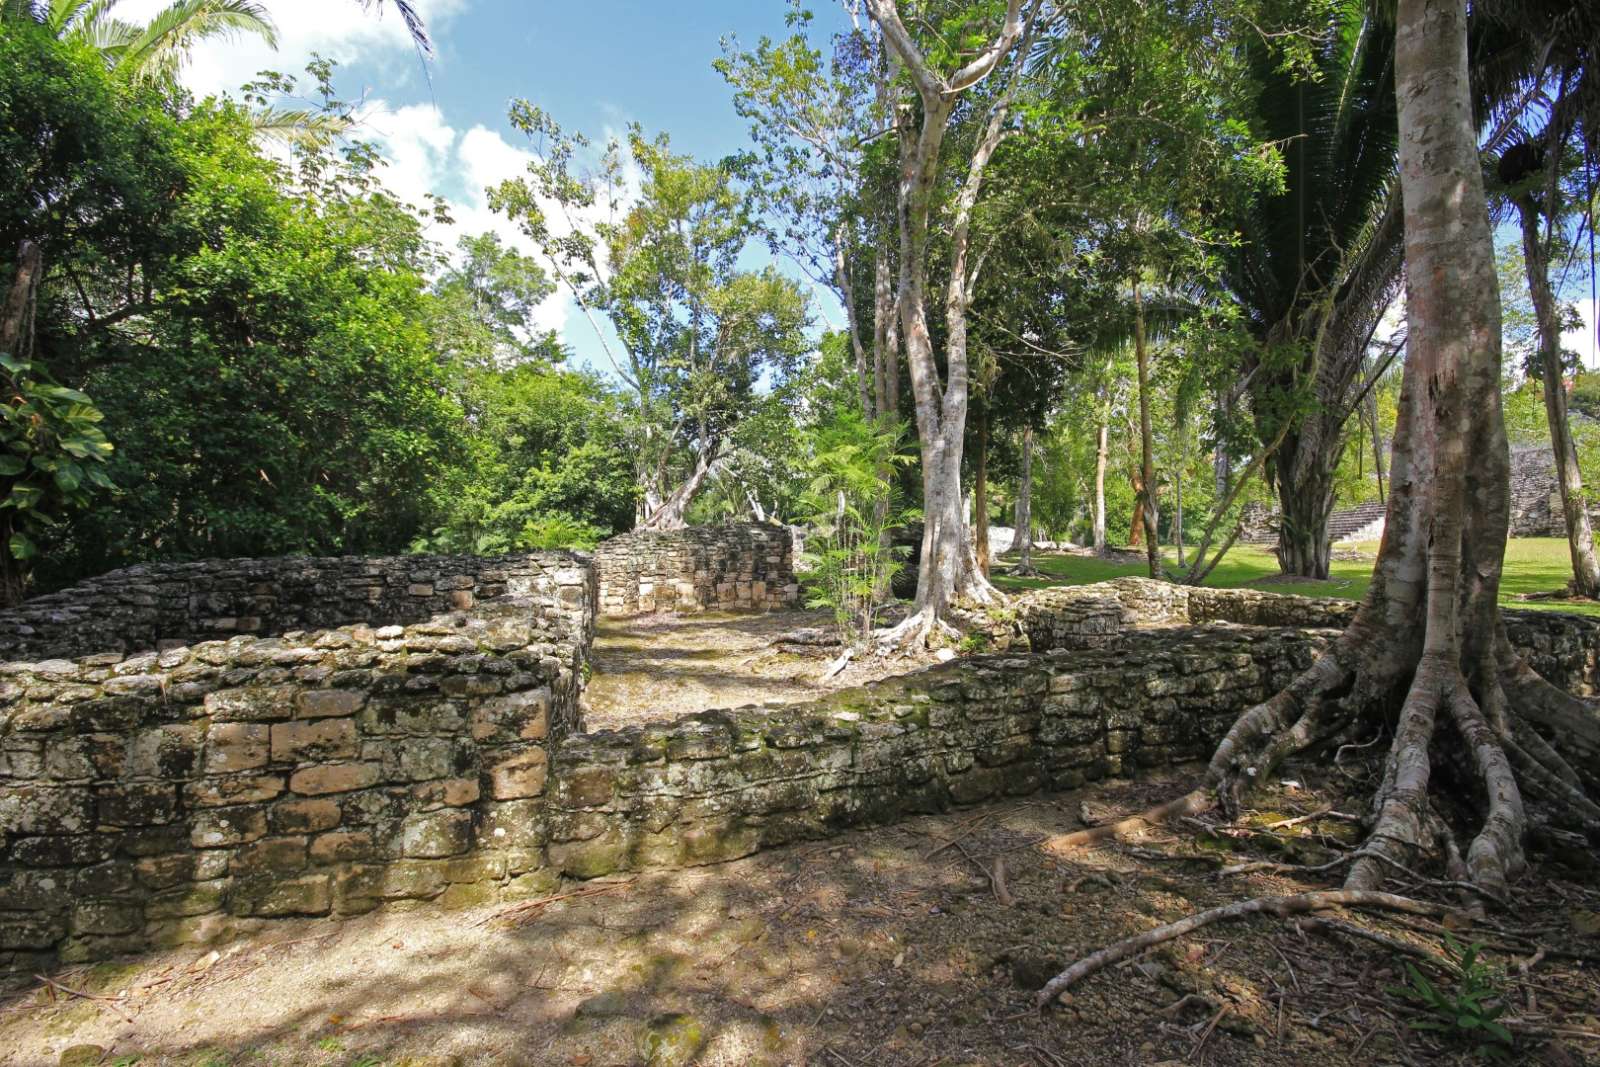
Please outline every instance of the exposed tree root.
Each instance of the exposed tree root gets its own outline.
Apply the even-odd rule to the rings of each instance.
[[[1341,906],[1371,907],[1423,915],[1439,915],[1446,910],[1442,906],[1385,892],[1341,889],[1311,892],[1285,896],[1258,897],[1211,909],[1122,940],[1081,959],[1049,981],[1035,996],[1034,1007],[1040,1010],[1080,980],[1116,963],[1156,946],[1217,922],[1235,920],[1264,912],[1281,918]]]
[[[1202,813],[1216,806],[1215,794],[1208,788],[1201,788],[1130,817],[1047,839],[1042,845],[1047,851],[1060,852],[1095,844],[1113,838],[1121,838],[1180,817]]]

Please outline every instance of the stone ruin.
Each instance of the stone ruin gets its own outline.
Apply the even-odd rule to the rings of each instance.
[[[602,542],[595,551],[595,564],[599,574],[599,611],[608,616],[655,612],[762,611],[790,609],[799,605],[799,585],[795,573],[793,532],[785,527],[755,522],[669,531],[637,531]]]
[[[562,879],[724,860],[849,827],[1203,758],[1241,708],[1276,691],[1330,639],[1353,605],[1248,591],[1193,589],[1137,579],[1039,591],[1019,600],[1017,621],[1031,651],[969,657],[802,704],[709,711],[615,731],[583,733],[578,699],[605,571],[578,554],[538,553],[489,559],[422,556],[375,560],[238,561],[125,570],[0,617],[12,649],[0,675],[0,974],[20,977],[59,963],[241,936],[284,918],[343,917],[398,903],[455,908],[549,894]],[[1600,678],[1600,621],[1553,613],[1507,612],[1511,637],[1553,681],[1587,694]],[[118,615],[120,640],[79,603]]]

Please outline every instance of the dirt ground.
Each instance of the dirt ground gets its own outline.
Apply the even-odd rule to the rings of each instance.
[[[830,613],[819,611],[786,611],[766,614],[705,613],[689,615],[664,614],[600,619],[591,652],[591,675],[584,694],[584,725],[587,730],[613,729],[633,723],[673,718],[696,711],[764,703],[787,704],[811,700],[824,693],[907,672],[934,661],[932,657],[876,657],[851,664],[826,682],[821,677],[842,647],[790,645],[776,647],[782,638],[797,631],[827,631],[832,624]]]
[[[387,911],[341,923],[287,922],[262,939],[212,952],[194,949],[63,971],[0,1004],[0,1064],[374,1067],[683,1064],[651,1048],[688,1050],[703,1067],[806,1064],[839,1067],[1061,1067],[1065,1065],[1324,1065],[1474,1063],[1472,1047],[1407,1027],[1411,1009],[1386,989],[1403,980],[1396,949],[1343,933],[1268,918],[1208,927],[1082,982],[1066,1007],[1033,1014],[1030,995],[1067,962],[1109,941],[1233,898],[1330,884],[1313,878],[1261,873],[1218,879],[1218,865],[1257,855],[1311,864],[1347,845],[1350,829],[1331,815],[1268,831],[1265,825],[1349,799],[1320,792],[1311,780],[1269,791],[1259,816],[1235,827],[1153,832],[1139,840],[1076,853],[1052,850],[1052,836],[1168,796],[1189,783],[1182,775],[984,806],[757,855],[734,863],[568,887],[569,898],[517,909]],[[1600,1063],[1600,893],[1591,855],[1544,858],[1517,888],[1517,909],[1491,929],[1458,927],[1457,937],[1490,941],[1491,982],[1520,1033],[1511,1061],[1560,1067]],[[1418,919],[1351,913],[1344,920],[1429,952],[1440,950],[1443,928]]]

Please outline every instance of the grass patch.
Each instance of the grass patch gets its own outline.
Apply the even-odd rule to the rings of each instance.
[[[1262,546],[1235,546],[1213,572],[1206,585],[1223,589],[1244,586],[1284,594],[1359,599],[1367,591],[1378,542],[1365,542],[1354,546],[1368,558],[1332,561],[1328,581],[1274,581],[1280,574],[1273,552]],[[1518,538],[1508,541],[1501,585],[1501,603],[1507,607],[1563,611],[1600,617],[1600,603],[1555,601],[1521,602],[1513,598],[1519,594],[1546,593],[1563,587],[1572,577],[1567,542],[1561,538]],[[1006,591],[1017,592],[1059,585],[1082,585],[1124,576],[1146,575],[1145,563],[1120,563],[1082,556],[1034,552],[1033,565],[1043,573],[1044,578],[1015,578],[997,573],[995,584]],[[1166,547],[1162,553],[1170,566],[1176,566],[1175,552]],[[1014,557],[1006,557],[1003,566],[1014,562]]]

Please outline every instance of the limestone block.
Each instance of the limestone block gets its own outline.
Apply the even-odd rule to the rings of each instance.
[[[298,794],[311,796],[332,793],[347,792],[366,788],[379,781],[379,769],[374,763],[358,762],[307,767],[296,771],[289,779],[289,789]]]

